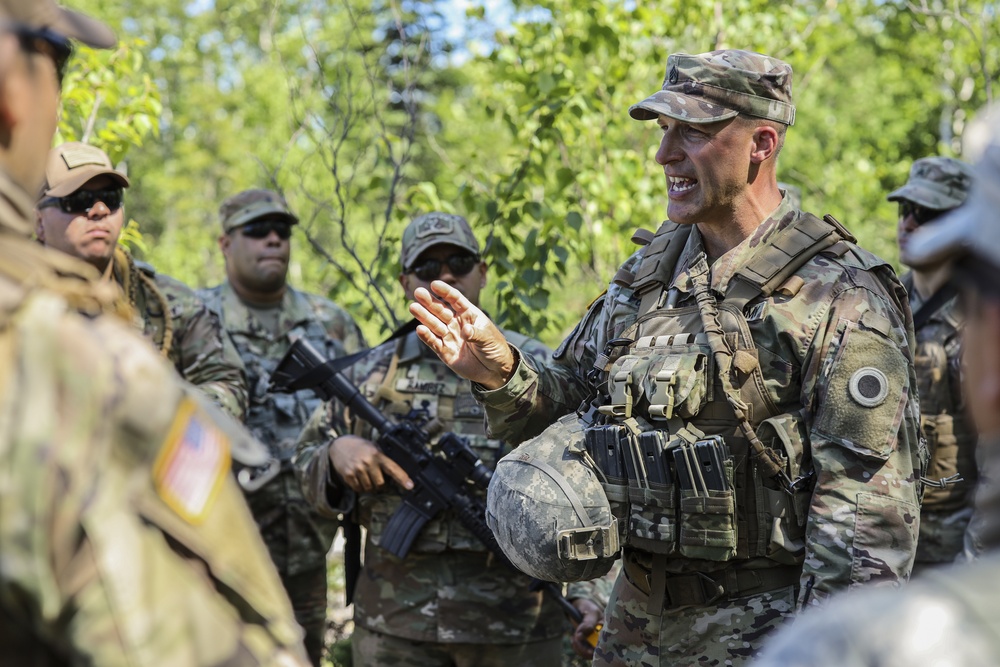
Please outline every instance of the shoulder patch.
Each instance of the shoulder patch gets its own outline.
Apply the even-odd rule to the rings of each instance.
[[[889,385],[888,377],[882,371],[873,367],[863,367],[854,372],[849,381],[849,394],[853,400],[862,406],[872,408],[882,404],[888,395]]]
[[[162,445],[153,468],[154,485],[160,498],[172,509],[186,521],[196,525],[204,521],[230,469],[230,444],[227,436],[198,409],[192,399],[184,398],[179,407],[166,439]]]

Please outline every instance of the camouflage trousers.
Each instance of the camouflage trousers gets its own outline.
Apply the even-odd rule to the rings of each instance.
[[[734,600],[725,600],[713,606],[666,609],[659,614],[647,612],[647,595],[634,586],[623,572],[617,579],[608,605],[593,662],[595,666],[645,667],[732,666],[742,665],[758,655],[766,635],[775,630],[795,613],[796,587],[791,586]]]
[[[338,524],[318,516],[306,504],[297,479],[291,470],[285,470],[258,491],[246,495],[250,508],[291,602],[297,621],[305,631],[305,645],[311,662],[318,667],[321,663],[325,642],[327,599],[327,556]]]
[[[956,558],[963,551],[965,533],[973,514],[972,506],[950,511],[937,511],[922,509],[920,517],[920,526],[915,559],[911,577],[933,567],[954,562]]]
[[[560,638],[556,638],[521,644],[494,644],[438,643],[415,641],[387,635],[356,626],[351,639],[353,665],[369,667],[552,667],[560,665],[562,651]]]

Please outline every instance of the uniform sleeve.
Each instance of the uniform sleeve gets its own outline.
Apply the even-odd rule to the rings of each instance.
[[[335,520],[353,508],[355,493],[343,483],[333,468],[328,453],[329,443],[345,430],[333,416],[336,404],[332,402],[317,406],[299,437],[293,462],[299,477],[305,499],[319,514]]]
[[[217,404],[233,417],[243,421],[248,403],[248,395],[244,365],[234,344],[222,327],[221,322],[216,314],[192,296],[191,303],[185,305],[177,319],[172,347],[172,356],[178,371],[184,379],[197,386]]]
[[[0,522],[0,545],[5,563],[0,584],[0,607],[15,618],[28,650],[44,640],[66,664],[145,665],[308,664],[290,605],[240,491],[229,471],[228,436],[198,404],[168,365],[135,333],[105,318],[89,323],[77,318],[34,317],[29,312],[19,353],[18,392],[0,399],[22,401],[18,420],[0,432],[1,450],[13,453],[3,464],[31,461],[31,474],[15,497],[18,522]],[[36,664],[16,657],[5,645],[4,657],[18,664]],[[8,492],[0,495],[3,516],[13,516],[7,504]],[[50,322],[57,333],[48,337],[37,322]]]
[[[806,355],[802,371],[802,399],[812,415],[810,427],[811,462],[815,480],[808,512],[800,604],[817,603],[837,591],[865,584],[899,584],[907,578],[912,565],[919,525],[919,477],[922,466],[911,347],[912,331],[909,318],[877,291],[858,286],[846,288],[835,298]]]
[[[516,340],[511,342],[517,352],[518,362],[514,374],[506,385],[491,391],[474,384],[473,392],[485,408],[489,435],[515,445],[537,435],[560,417],[578,408],[591,392],[586,375],[593,366],[608,315],[603,308],[607,298],[603,296],[593,303],[584,317],[550,357],[541,350]]]

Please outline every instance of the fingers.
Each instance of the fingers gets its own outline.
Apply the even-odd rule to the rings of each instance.
[[[411,302],[408,307],[409,311],[417,321],[431,333],[439,338],[443,338],[449,332],[447,324],[441,317],[431,311],[421,303],[417,302]],[[449,310],[447,317],[454,317]]]
[[[413,489],[413,482],[404,470],[394,461],[380,452],[378,460],[382,470],[392,479],[396,481],[399,485],[408,490]]]
[[[446,302],[454,313],[459,316],[468,312],[480,312],[478,308],[471,303],[460,291],[442,281],[436,280],[430,284],[432,293]]]
[[[441,338],[437,336],[425,325],[418,325],[416,331],[418,338],[428,346],[433,351],[440,356],[441,356],[445,348]]]

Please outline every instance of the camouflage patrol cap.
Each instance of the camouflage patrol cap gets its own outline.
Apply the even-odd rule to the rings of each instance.
[[[0,0],[0,19],[8,20],[16,25],[34,29],[48,29],[65,37],[75,39],[89,46],[97,48],[109,48],[115,45],[116,39],[109,27],[103,23],[83,14],[61,7],[51,0]]]
[[[519,570],[539,579],[560,582],[582,581],[602,576],[610,570],[620,549],[619,524],[606,494],[595,472],[572,447],[583,447],[583,428],[576,414],[571,412],[535,438],[520,445],[498,462],[488,488],[486,519],[504,553]]]
[[[907,200],[924,207],[936,210],[949,210],[960,206],[968,195],[973,179],[973,171],[972,166],[960,160],[947,157],[928,157],[916,160],[912,166],[907,183],[888,195],[887,200],[892,201]]]
[[[972,172],[973,180],[967,201],[951,212],[914,230],[903,252],[903,262],[914,268],[931,267],[946,261],[968,255],[974,255],[1000,270],[1000,117],[993,117],[991,121],[990,132],[982,138],[987,144]]]
[[[426,250],[436,245],[451,245],[464,249],[477,256],[481,253],[479,244],[468,223],[462,216],[439,212],[431,212],[414,218],[403,232],[401,244],[401,265],[404,272],[409,270],[417,258]]]
[[[127,189],[130,185],[129,179],[122,173],[114,168],[108,155],[98,147],[78,142],[67,142],[50,150],[46,164],[45,181],[42,191],[42,196],[63,197],[74,193],[93,178],[103,175],[108,175],[122,187]]]
[[[792,67],[783,61],[753,52],[741,50],[718,50],[698,55],[679,53],[668,56],[664,82],[661,90],[631,107],[629,111],[632,118],[639,120],[652,120],[662,114],[681,121],[694,124],[721,121],[742,113],[789,125],[794,123],[795,109],[792,99]]]
[[[298,218],[290,211],[286,201],[281,195],[270,190],[260,189],[249,189],[227,198],[221,205],[219,210],[220,220],[224,233],[258,219],[265,217],[282,220],[291,225],[298,224]]]

